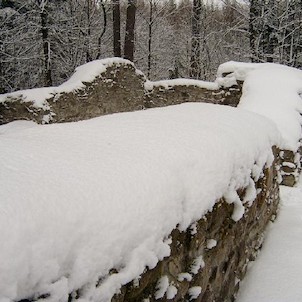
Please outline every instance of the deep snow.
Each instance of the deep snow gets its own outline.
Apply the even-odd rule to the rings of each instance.
[[[35,294],[52,293],[48,301],[58,302],[67,300],[68,293],[82,287],[82,301],[108,301],[121,285],[137,278],[146,267],[153,268],[157,262],[170,253],[168,236],[177,225],[184,230],[209,210],[220,197],[227,196],[228,202],[235,202],[234,220],[240,219],[243,213],[243,206],[234,190],[251,184],[251,173],[257,179],[263,166],[271,164],[273,158],[271,146],[279,143],[279,134],[273,123],[262,117],[246,111],[219,105],[201,104],[185,104],[181,105],[136,112],[111,115],[75,123],[44,125],[18,121],[0,127],[0,243],[0,302],[18,300]],[[114,267],[119,273],[108,276],[108,271]],[[95,284],[100,278],[104,278],[100,286],[95,289]],[[167,293],[171,297],[176,291],[171,287]],[[203,262],[200,258],[195,266],[202,267]],[[248,194],[244,202],[249,202],[252,194]],[[192,290],[192,295],[197,294],[197,289]]]

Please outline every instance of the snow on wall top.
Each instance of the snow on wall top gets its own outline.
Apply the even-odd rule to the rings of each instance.
[[[299,148],[302,135],[301,131],[302,119],[300,113],[302,113],[302,71],[297,69],[278,64],[266,63],[250,63],[228,62],[219,66],[218,73],[218,82],[223,83],[231,83],[237,80],[244,81],[242,96],[238,107],[244,109],[258,113],[274,121],[282,136],[282,140],[280,148],[295,151]],[[222,76],[223,73],[231,73],[224,78]]]
[[[108,58],[106,59],[96,60],[85,64],[80,66],[76,68],[74,74],[67,81],[60,85],[56,87],[48,87],[22,90],[11,93],[4,94],[0,95],[0,103],[3,102],[12,100],[21,97],[23,102],[33,102],[33,106],[37,108],[49,109],[49,106],[46,100],[51,98],[55,95],[58,95],[62,93],[68,93],[80,89],[84,88],[83,82],[91,82],[98,76],[106,71],[108,67],[115,65],[128,65],[135,66],[131,61],[120,58]],[[137,70],[138,73],[141,74],[141,72]]]
[[[251,185],[251,173],[257,179],[263,166],[271,164],[273,157],[271,146],[279,143],[279,134],[274,124],[267,119],[247,111],[219,105],[187,103],[180,105],[137,112],[110,115],[76,123],[37,125],[32,122],[17,121],[0,127],[0,243],[0,300],[8,302],[24,299],[38,293],[48,293],[52,295],[46,301],[67,301],[68,293],[86,285],[80,301],[109,301],[122,285],[138,277],[146,267],[153,268],[157,262],[170,253],[169,242],[165,239],[178,224],[184,230],[203,216],[222,195],[236,206],[232,217],[236,221],[242,217],[244,209],[235,189]],[[117,269],[117,274],[107,275],[111,268]],[[100,278],[104,278],[98,289],[94,286]]]
[[[267,63],[250,63],[242,62],[230,61],[225,63],[224,63],[219,66],[217,71],[217,75],[216,82],[220,85],[224,87],[230,87],[236,84],[238,79],[239,82],[240,81],[244,81],[249,73],[253,70],[260,68],[274,66],[279,64]],[[278,65],[281,66],[283,65]]]
[[[166,89],[169,89],[175,86],[194,86],[210,90],[215,90],[219,89],[219,85],[217,83],[191,79],[178,78],[180,79],[176,79],[157,81],[146,81],[145,84],[145,88],[148,92],[152,90],[156,87],[162,87]]]

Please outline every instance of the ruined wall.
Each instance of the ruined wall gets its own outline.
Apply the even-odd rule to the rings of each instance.
[[[69,92],[56,94],[45,100],[45,105],[41,107],[36,106],[25,98],[22,94],[15,96],[8,95],[4,101],[0,101],[0,125],[19,119],[31,120],[41,123],[69,122],[83,120],[107,114],[119,112],[133,111],[148,108],[160,107],[188,102],[200,102],[227,105],[236,107],[241,99],[243,82],[241,79],[229,84],[228,79],[233,72],[221,74],[219,84],[200,81],[179,79],[154,82],[147,81],[144,75],[137,71],[133,65],[128,61],[124,60],[106,68],[106,71],[102,73],[90,82],[83,82],[83,88]],[[301,155],[302,149],[300,148],[297,153],[287,150],[282,151],[281,156],[282,163],[281,168],[282,184],[292,186],[296,184],[301,168]]]
[[[273,166],[265,170],[261,179],[256,182],[256,186],[258,194],[255,200],[251,205],[245,204],[246,209],[244,217],[237,222],[231,220],[234,204],[228,204],[224,199],[218,200],[212,211],[208,213],[191,228],[184,232],[175,229],[171,235],[171,255],[159,263],[154,269],[145,271],[141,278],[123,286],[120,294],[114,297],[112,301],[119,302],[185,301],[189,300],[209,302],[229,302],[234,301],[241,281],[246,273],[248,262],[254,260],[262,244],[265,228],[270,220],[274,219],[277,211],[279,199],[279,192],[277,172],[278,150],[275,150],[276,159]],[[145,81],[144,76],[136,72],[134,66],[126,64],[110,67],[91,82],[85,82],[84,87],[76,91],[55,95],[47,100],[47,106],[43,108],[37,108],[33,103],[22,100],[22,96],[12,99],[8,97],[5,102],[0,102],[0,124],[4,124],[17,119],[33,120],[39,123],[45,123],[77,121],[115,112],[131,111],[145,108],[158,107],[177,104],[184,102],[206,102],[236,106],[240,100],[242,83],[226,88],[208,89],[192,85],[153,85],[152,89],[144,89]],[[297,155],[281,151],[283,177],[283,184],[293,185],[292,173],[297,169],[288,163],[297,163]],[[75,293],[70,294],[70,300],[81,297],[81,288]],[[160,282],[169,284],[165,290],[159,291]],[[246,188],[242,188],[238,195],[243,198],[246,192]],[[111,274],[116,273],[113,267]]]
[[[55,114],[52,122],[78,121],[112,113],[132,111],[143,109],[144,83],[144,76],[136,72],[134,67],[130,65],[121,65],[117,67],[110,67],[91,83],[85,83],[85,88],[75,92],[67,93],[63,93],[57,100],[53,99],[49,101],[52,110]]]
[[[198,84],[175,84],[171,85],[172,81],[151,82],[147,81],[144,75],[135,69],[135,68],[128,60],[123,63],[119,62],[110,66],[91,82],[84,82],[81,88],[68,92],[63,92],[57,93],[56,89],[46,97],[43,106],[35,104],[35,100],[31,100],[21,91],[18,93],[8,94],[0,98],[0,125],[16,120],[32,120],[38,123],[46,123],[67,122],[83,120],[99,116],[118,112],[133,111],[148,108],[159,107],[178,104],[186,102],[202,102],[235,106],[238,104],[241,96],[241,83],[228,87],[219,86],[214,83],[208,83],[203,88],[203,81],[194,81]],[[40,93],[42,93],[49,88],[42,88]]]
[[[145,79],[144,75],[136,71],[133,65],[127,63],[127,60],[125,64],[117,64],[106,68],[106,71],[102,73],[91,82],[83,82],[83,86],[79,89],[69,92],[63,92],[59,94],[55,94],[51,97],[46,99],[44,105],[39,107],[32,102],[25,99],[21,92],[19,96],[7,96],[4,102],[0,102],[0,125],[19,119],[32,120],[38,123],[45,123],[66,122],[83,120],[107,114],[119,112],[132,111],[142,109],[144,105],[144,85]]]
[[[265,170],[262,178],[255,183],[259,193],[253,203],[245,206],[245,216],[237,222],[231,219],[234,205],[226,203],[223,199],[218,200],[212,211],[207,213],[203,218],[194,224],[186,232],[181,232],[176,228],[171,235],[171,255],[160,262],[154,269],[145,271],[141,278],[123,286],[120,293],[113,298],[112,302],[136,302],[175,301],[230,302],[235,300],[240,284],[246,273],[249,262],[254,260],[262,245],[265,229],[269,222],[274,220],[278,208],[279,196],[279,189],[277,178],[276,159],[272,167]],[[240,199],[244,197],[246,190],[244,189],[239,192]],[[77,297],[81,298],[81,289],[77,293]],[[111,274],[118,273],[113,268]],[[275,150],[276,157],[279,151]]]
[[[280,169],[280,174],[282,178],[281,184],[284,185],[292,187],[293,186],[298,182],[299,176],[301,172],[301,160],[302,148],[301,146],[295,154],[293,151],[287,150],[281,150],[280,153],[280,158],[281,162]]]
[[[279,198],[278,173],[279,160],[278,155],[280,150],[274,149],[275,160],[272,166],[263,170],[263,176],[255,184],[258,194],[253,202],[245,204],[245,215],[236,223],[231,217],[234,210],[234,204],[229,204],[223,199],[218,200],[213,209],[184,232],[174,229],[170,237],[171,254],[158,263],[154,269],[150,270],[146,269],[141,277],[123,286],[118,294],[112,298],[111,302],[139,302],[172,301],[225,302],[234,302],[240,285],[247,271],[249,262],[254,261],[262,246],[266,228],[269,222],[275,220],[278,209]],[[71,293],[68,301],[75,301],[81,298],[83,288]],[[242,200],[246,193],[246,187],[237,192]],[[112,268],[110,275],[118,273],[116,269]],[[21,300],[20,302],[32,302],[36,300]],[[47,298],[48,294],[40,296],[40,299]],[[102,283],[101,279],[96,287]]]
[[[159,107],[178,104],[186,102],[200,102],[217,104],[228,105],[236,107],[238,105],[242,92],[242,83],[239,82],[238,84],[231,87],[224,87],[216,85],[218,87],[208,88],[206,84],[204,88],[202,85],[186,84],[172,84],[174,80],[168,81],[153,82],[153,84],[150,89],[146,89],[145,102],[145,107],[148,108]]]

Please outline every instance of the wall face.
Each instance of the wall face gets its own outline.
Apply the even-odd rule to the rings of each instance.
[[[32,120],[38,123],[46,123],[67,122],[83,120],[107,114],[122,112],[139,110],[147,108],[159,107],[178,104],[186,102],[202,102],[235,106],[238,104],[241,96],[241,82],[236,86],[228,88],[219,88],[212,90],[198,87],[194,85],[175,85],[166,89],[162,86],[156,86],[150,91],[144,90],[144,85],[146,81],[144,75],[138,73],[132,65],[126,64],[119,64],[107,68],[106,72],[101,73],[96,79],[91,82],[84,82],[84,87],[72,92],[57,94],[50,98],[46,99],[47,106],[40,108],[35,107],[32,102],[28,102],[21,94],[17,97],[7,97],[4,102],[0,102],[0,125],[5,124],[18,119]]]
[[[91,82],[84,82],[84,88],[68,93],[63,93],[47,99],[47,109],[37,108],[30,102],[25,102],[21,97],[13,99],[7,99],[4,103],[0,103],[0,125],[19,119],[33,120],[39,123],[44,123],[67,122],[83,120],[112,113],[139,110],[143,108],[144,104],[143,98],[144,96],[144,83],[145,79],[143,75],[136,72],[135,68],[131,65],[127,64],[120,64],[116,66],[107,67],[107,70]]]
[[[280,153],[281,164],[280,169],[280,173],[282,177],[282,180],[281,185],[284,185],[292,187],[293,186],[297,183],[301,170],[301,160],[302,148],[301,146],[295,154],[293,151],[287,150],[281,150]]]
[[[153,90],[146,92],[145,103],[145,108],[161,107],[170,105],[174,105],[186,102],[198,102],[228,105],[236,107],[238,104],[241,96],[242,90],[240,84],[229,88],[221,88],[214,90],[210,90],[205,88],[201,88],[193,85],[188,86],[182,85],[177,85],[166,88],[163,86],[157,86],[153,88]]]
[[[171,256],[163,260],[154,269],[144,273],[140,280],[124,286],[120,294],[112,300],[116,302],[161,301],[189,301],[192,297],[192,292],[201,290],[200,294],[192,301],[204,301],[229,302],[234,301],[241,281],[246,274],[248,261],[253,261],[262,245],[265,229],[270,220],[274,220],[277,211],[279,199],[279,189],[277,181],[276,161],[272,167],[264,171],[264,177],[256,183],[256,188],[262,190],[250,207],[246,206],[246,211],[244,217],[236,223],[231,218],[233,211],[233,205],[227,204],[223,199],[219,200],[212,211],[206,214],[204,218],[197,222],[195,226],[183,233],[176,229],[171,235]],[[161,278],[168,280],[170,288],[159,297],[158,285]],[[177,288],[177,293],[172,299],[168,299],[173,291],[173,287]],[[245,190],[238,192],[240,197],[244,198]]]
[[[56,114],[53,118],[52,122],[56,122],[77,121],[91,118],[107,114],[122,112],[139,110],[143,108],[144,82],[144,77],[136,73],[134,67],[130,65],[122,65],[118,67],[109,67],[105,73],[103,73],[91,83],[85,83],[85,88],[74,93],[69,93],[61,95],[57,101],[53,100],[49,101],[52,111]]]

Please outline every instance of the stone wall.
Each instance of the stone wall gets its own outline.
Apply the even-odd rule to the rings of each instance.
[[[275,160],[272,166],[263,170],[263,176],[255,184],[258,194],[253,203],[245,203],[245,215],[237,222],[231,219],[234,209],[234,204],[228,204],[223,198],[217,201],[213,209],[183,233],[175,228],[170,237],[171,254],[158,263],[154,269],[145,271],[141,277],[123,286],[118,294],[112,298],[111,302],[140,302],[173,301],[224,302],[234,302],[241,282],[247,271],[249,262],[254,261],[262,245],[266,228],[269,222],[275,220],[278,209],[279,199],[278,172],[279,160],[278,155],[280,151],[274,148]],[[71,293],[68,301],[76,301],[81,298],[82,288]],[[244,198],[247,189],[243,188],[237,192],[240,198]],[[38,300],[49,297],[48,293],[42,294]],[[34,302],[34,299],[27,299],[18,302]],[[118,273],[116,269],[112,268],[110,275]],[[101,279],[96,286],[101,285]]]
[[[274,220],[277,211],[279,199],[279,192],[277,172],[279,151],[275,150],[276,159],[272,166],[264,171],[262,178],[255,183],[258,194],[252,205],[245,204],[246,209],[244,217],[237,222],[231,219],[234,205],[227,203],[224,199],[218,200],[214,208],[185,232],[181,232],[176,228],[171,235],[171,255],[160,262],[154,269],[145,271],[141,278],[123,286],[120,294],[115,296],[112,301],[121,302],[183,301],[228,302],[234,301],[241,281],[246,273],[248,262],[254,260],[262,244],[265,229],[270,220]],[[212,89],[190,85],[164,85],[153,83],[153,89],[144,89],[146,82],[145,77],[136,71],[132,65],[127,64],[109,67],[91,82],[85,82],[83,88],[71,92],[54,95],[46,100],[47,106],[38,108],[31,102],[25,101],[22,97],[14,98],[8,97],[4,102],[0,102],[0,124],[4,124],[17,119],[33,120],[39,123],[45,123],[77,121],[115,112],[132,111],[147,108],[178,104],[184,102],[206,102],[236,106],[240,99],[242,88],[241,82],[228,88],[222,86]],[[283,174],[288,173],[282,182],[285,184],[293,184],[291,174],[299,168],[296,155],[283,150],[281,154]],[[159,281],[168,282],[167,290],[159,292]],[[70,301],[81,297],[81,288],[75,293],[71,293]],[[242,188],[238,194],[242,199],[246,192],[246,188]],[[113,268],[111,274],[118,272]],[[201,292],[194,298],[194,294]],[[289,163],[295,163],[295,167]]]
[[[250,207],[246,205],[245,216],[236,223],[231,218],[233,211],[233,205],[227,204],[223,199],[219,200],[212,211],[208,213],[190,229],[183,233],[176,229],[171,235],[171,256],[163,260],[153,269],[144,273],[141,279],[123,287],[120,294],[114,297],[112,301],[117,302],[191,301],[212,302],[230,302],[235,300],[240,283],[246,273],[248,263],[254,260],[262,245],[265,229],[268,223],[276,218],[279,200],[279,190],[276,167],[276,159],[274,165],[264,171],[264,176],[256,182],[256,187],[260,192]],[[168,280],[170,286],[163,296],[159,298],[158,286],[162,277]],[[193,300],[192,296],[193,290],[201,290],[200,295]],[[238,192],[241,199],[246,194],[244,189]],[[171,299],[167,299],[173,295],[174,287],[178,293]]]
[[[174,105],[186,102],[201,102],[228,105],[236,107],[240,100],[242,93],[243,80],[236,80],[228,85],[228,77],[234,73],[225,73],[221,75],[218,82],[221,84],[190,80],[170,80],[154,82],[147,81],[144,75],[137,71],[133,65],[125,59],[123,64],[121,61],[106,68],[106,71],[102,73],[91,82],[83,82],[83,88],[70,92],[56,94],[45,100],[46,106],[40,107],[34,106],[33,102],[26,101],[22,94],[13,97],[8,95],[4,101],[0,101],[0,125],[19,119],[31,120],[41,123],[69,122],[83,120],[112,113],[139,110],[141,109]],[[292,186],[297,182],[299,174],[301,170],[301,149],[296,153],[285,149],[281,154],[282,163],[281,168],[282,184]]]
[[[242,83],[239,82],[238,85],[234,85],[231,87],[226,87],[218,86],[210,89],[205,87],[201,87],[201,85],[187,84],[170,84],[174,80],[170,81],[161,81],[157,83],[154,82],[151,90],[146,90],[145,99],[145,107],[148,108],[159,107],[178,104],[186,102],[198,102],[228,105],[236,107],[238,105],[242,92]]]
[[[158,263],[154,269],[145,271],[141,277],[123,286],[118,294],[113,297],[112,302],[144,302],[167,301],[230,302],[235,301],[240,284],[246,273],[249,261],[254,261],[262,245],[267,225],[270,221],[274,221],[278,210],[279,196],[278,175],[277,171],[279,150],[274,148],[275,160],[272,166],[263,170],[263,176],[255,184],[258,194],[253,202],[245,205],[245,214],[237,223],[231,218],[234,208],[234,204],[229,204],[223,199],[218,200],[212,211],[207,213],[204,217],[192,225],[188,230],[181,232],[177,228],[171,233],[170,240],[171,254]],[[81,298],[81,289],[70,294],[70,302]],[[242,200],[246,193],[246,187],[237,192]],[[112,268],[110,275],[118,273],[116,269]],[[193,299],[193,292],[201,293]],[[164,285],[159,291],[161,281]],[[34,300],[25,300],[21,302],[31,302]],[[102,283],[101,279],[96,286]]]
[[[122,62],[119,60],[117,64],[111,65],[91,82],[83,82],[83,88],[69,92],[56,94],[45,100],[46,106],[40,107],[34,106],[33,102],[26,100],[22,94],[15,96],[7,95],[4,101],[0,101],[0,125],[19,119],[31,120],[41,123],[69,122],[83,120],[112,113],[139,110],[141,109],[174,105],[186,102],[201,102],[235,106],[239,103],[242,92],[243,83],[241,79],[233,81],[229,85],[228,77],[234,73],[225,73],[220,76],[219,80],[219,84],[192,80],[170,80],[154,82],[150,82],[146,80],[145,76],[136,70],[132,63],[126,60]],[[292,186],[297,182],[299,174],[301,170],[301,147],[296,154],[288,150],[284,150],[281,154],[282,163],[281,168],[282,184]]]
[[[53,99],[49,101],[52,110],[55,114],[52,122],[78,121],[112,113],[132,111],[143,109],[144,83],[144,77],[142,74],[138,74],[132,65],[120,65],[118,66],[108,67],[107,70],[98,77],[91,83],[85,83],[85,88],[75,92],[67,93],[63,93],[57,100]]]
[[[136,71],[134,66],[125,61],[125,64],[117,64],[106,68],[106,71],[102,73],[91,82],[83,82],[83,87],[79,89],[69,92],[63,92],[59,94],[55,94],[51,97],[45,100],[45,105],[40,107],[35,106],[33,102],[26,100],[22,93],[16,97],[12,97],[8,95],[4,102],[0,102],[0,125],[19,119],[32,120],[38,123],[47,123],[66,122],[83,120],[112,113],[139,110],[144,108],[144,85],[145,79],[144,75]]]
[[[302,148],[301,146],[295,154],[293,151],[287,150],[281,150],[280,153],[280,158],[281,162],[280,169],[280,174],[282,178],[281,184],[284,185],[292,187],[293,186],[297,183],[301,170],[301,160]]]
[[[194,81],[198,84],[175,84],[171,85],[171,81],[155,82],[151,82],[147,81],[144,75],[135,69],[136,68],[125,59],[123,64],[119,60],[117,64],[106,67],[106,71],[101,73],[92,82],[83,82],[82,88],[69,92],[51,93],[45,100],[43,106],[35,106],[35,100],[31,100],[21,91],[18,93],[8,94],[0,98],[0,125],[8,123],[15,120],[32,120],[38,123],[46,123],[67,122],[83,120],[112,113],[138,110],[148,108],[159,107],[178,104],[186,102],[203,102],[236,106],[240,100],[241,94],[241,83],[228,87],[219,86],[214,83],[210,83],[204,86],[202,81]],[[152,83],[152,89],[150,89],[150,83]],[[44,93],[43,88],[40,93]],[[213,87],[208,89],[209,85]]]

